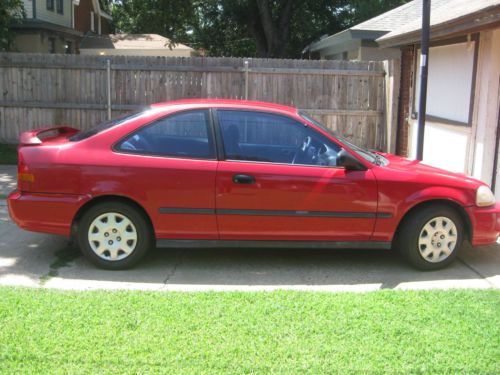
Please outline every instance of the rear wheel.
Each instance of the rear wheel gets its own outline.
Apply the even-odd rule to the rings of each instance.
[[[404,257],[415,267],[422,270],[434,270],[444,268],[456,258],[462,246],[463,240],[464,224],[459,214],[450,207],[440,205],[438,206],[428,206],[414,213],[403,223],[398,235],[397,246]]]
[[[152,234],[148,222],[138,210],[132,206],[121,202],[105,202],[92,207],[83,214],[78,226],[77,238],[79,246],[83,253],[92,263],[101,268],[115,270],[130,268],[138,263],[148,251],[152,243]]]

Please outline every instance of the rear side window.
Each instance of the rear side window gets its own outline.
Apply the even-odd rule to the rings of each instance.
[[[149,107],[138,112],[129,113],[113,119],[103,122],[91,129],[77,133],[69,138],[70,141],[78,141],[86,139],[103,131],[106,130],[130,120],[134,119],[142,115],[149,110]]]
[[[122,151],[132,153],[185,158],[214,159],[215,155],[210,129],[209,116],[208,110],[195,110],[174,114],[158,120],[141,128],[121,141],[115,149]]]

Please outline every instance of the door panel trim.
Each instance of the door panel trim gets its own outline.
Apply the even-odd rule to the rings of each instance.
[[[293,248],[304,249],[308,248],[325,249],[391,249],[391,241],[295,241],[291,240],[287,241],[273,240],[265,241],[267,240],[198,240],[168,239],[157,239],[156,246],[160,248],[249,248]]]
[[[215,210],[214,209],[204,208],[160,208],[159,211],[160,214],[215,214]]]
[[[311,217],[324,217],[347,218],[391,218],[393,214],[387,213],[359,212],[329,211],[304,211],[300,210],[296,211],[290,210],[269,210],[227,209],[188,208],[165,208],[163,207],[158,210],[162,214],[209,214],[228,215],[261,216],[288,216]]]

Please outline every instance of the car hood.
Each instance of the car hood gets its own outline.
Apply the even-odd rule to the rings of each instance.
[[[420,161],[408,159],[400,156],[382,153],[380,154],[389,160],[388,166],[381,167],[408,174],[413,175],[418,182],[426,182],[434,184],[473,189],[477,189],[480,185],[488,185],[481,181],[461,173],[452,172],[425,164]]]

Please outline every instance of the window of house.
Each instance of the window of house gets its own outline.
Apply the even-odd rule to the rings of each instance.
[[[288,117],[269,113],[248,111],[218,110],[217,112],[223,140],[225,156],[227,160],[241,160],[263,162],[309,165],[336,165],[336,160],[340,147],[310,127]]]
[[[57,13],[62,14],[64,14],[64,0],[56,0]]]
[[[50,37],[49,39],[48,37],[48,52],[53,54],[56,53],[56,39],[54,37]]]
[[[54,0],[47,0],[46,3],[46,8],[49,10],[54,10]]]
[[[453,44],[441,46],[430,47],[429,52],[428,82],[426,108],[426,114],[431,121],[448,122],[451,124],[470,126],[469,120],[470,108],[474,69],[474,53],[475,55],[474,41],[469,42]],[[417,50],[418,56],[416,74],[415,89],[414,112],[418,112],[420,89],[420,50]]]
[[[117,150],[133,153],[184,158],[211,159],[215,159],[215,151],[210,131],[209,114],[208,110],[193,110],[174,114],[156,121],[139,129],[139,130],[127,137],[116,146]]]

